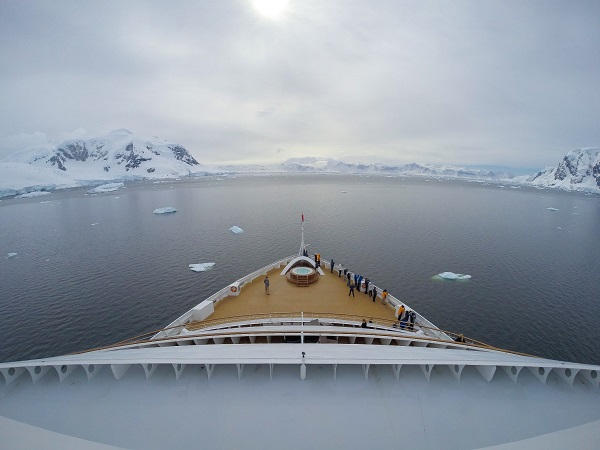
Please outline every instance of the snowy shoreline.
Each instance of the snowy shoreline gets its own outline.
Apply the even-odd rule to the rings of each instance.
[[[23,199],[56,192],[65,192],[69,190],[85,190],[88,194],[110,192],[107,190],[93,190],[104,185],[119,185],[126,187],[131,184],[146,183],[173,183],[184,180],[191,181],[197,179],[228,176],[241,176],[254,177],[260,175],[254,172],[236,172],[228,174],[205,172],[201,174],[191,174],[174,178],[153,178],[131,177],[107,180],[79,180],[70,184],[40,184],[18,187],[0,187],[0,199],[14,198]],[[569,189],[562,186],[541,186],[526,182],[508,179],[495,180],[475,179],[464,177],[444,177],[410,174],[391,175],[382,173],[371,173],[367,176],[387,178],[401,178],[420,179],[436,181],[455,181],[469,183],[475,183],[498,187],[503,187],[507,185],[513,188],[521,187],[547,191],[570,193],[576,193],[588,195],[593,194],[600,195],[600,189],[596,190],[592,188],[582,187]],[[355,173],[305,172],[301,173],[275,171],[271,172],[261,172],[260,176],[288,176],[292,177],[321,175],[326,176],[365,176],[365,174]]]

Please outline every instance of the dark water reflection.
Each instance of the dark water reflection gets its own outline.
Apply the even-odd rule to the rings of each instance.
[[[132,184],[115,193],[87,196],[81,191],[54,193],[43,198],[0,201],[0,361],[49,356],[110,343],[165,325],[180,314],[230,282],[277,259],[298,252],[300,212],[306,215],[306,237],[310,251],[318,251],[367,276],[406,302],[439,326],[498,346],[558,359],[600,363],[596,345],[600,340],[598,289],[600,285],[600,197],[483,185],[475,183],[350,176],[297,176],[293,177],[244,177],[223,180],[205,179],[164,184]],[[435,281],[431,277],[443,271],[470,274],[473,278],[466,282]],[[214,270],[201,273],[190,272],[188,263],[215,262]],[[154,216],[153,209],[174,205],[177,214]],[[235,224],[245,231],[238,236],[228,231]],[[19,256],[5,259],[7,252],[17,252]]]

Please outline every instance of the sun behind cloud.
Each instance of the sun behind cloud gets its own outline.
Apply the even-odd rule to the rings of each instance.
[[[251,0],[251,3],[255,10],[261,15],[271,20],[275,20],[281,17],[287,8],[288,4],[288,0]]]

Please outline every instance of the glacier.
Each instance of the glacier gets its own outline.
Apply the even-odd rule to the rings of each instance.
[[[17,195],[16,198],[31,198],[46,195],[51,194],[49,193],[51,192],[42,190],[43,191],[34,191],[22,194]]]
[[[89,194],[94,194],[110,192],[116,191],[125,185],[122,181],[117,183],[109,183],[101,185],[87,191],[86,193]]]

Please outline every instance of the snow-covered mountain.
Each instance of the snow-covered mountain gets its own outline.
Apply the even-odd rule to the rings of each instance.
[[[514,176],[507,172],[465,168],[450,166],[422,165],[423,164],[413,163],[401,165],[353,163],[349,163],[337,160],[325,158],[304,157],[306,158],[295,158],[289,159],[280,165],[280,170],[286,172],[308,172],[331,173],[376,174],[403,175],[408,176],[421,176],[462,178],[495,180],[511,178]]]
[[[141,138],[124,129],[118,129],[105,136],[86,140],[80,139],[67,141],[52,147],[29,148],[11,155],[0,163],[0,195],[12,195],[44,187],[48,189],[86,185],[107,181],[117,181],[151,178],[172,178],[189,175],[200,170],[200,165],[183,146],[155,138]]]
[[[55,168],[76,177],[80,175],[86,176],[97,172],[109,174],[110,178],[129,176],[146,176],[151,173],[161,177],[172,175],[180,176],[190,174],[190,168],[199,164],[183,146],[161,140],[157,138],[146,139],[135,136],[129,131],[124,129],[111,131],[107,136],[85,140],[80,139],[67,141],[52,149],[39,151],[39,149],[29,150],[28,158],[18,162],[24,162],[40,167]],[[17,155],[21,159],[24,155]]]
[[[112,181],[124,181],[144,179],[161,179],[215,173],[247,173],[256,174],[285,173],[364,174],[396,176],[416,176],[510,182],[510,183],[567,189],[600,192],[600,148],[588,148],[569,152],[555,168],[548,168],[532,175],[515,177],[507,172],[449,166],[426,165],[415,163],[397,165],[376,163],[352,163],[329,158],[306,157],[289,159],[280,164],[219,165],[208,167],[199,164],[183,146],[155,138],[141,138],[121,128],[99,138],[70,140],[54,146],[30,148],[14,154],[0,162],[0,197],[31,192],[37,190],[48,190],[104,183]]]
[[[560,161],[556,167],[550,167],[529,176],[515,177],[514,182],[543,187],[554,187],[566,190],[572,190],[592,192],[600,192],[600,148],[585,148],[571,151]]]

